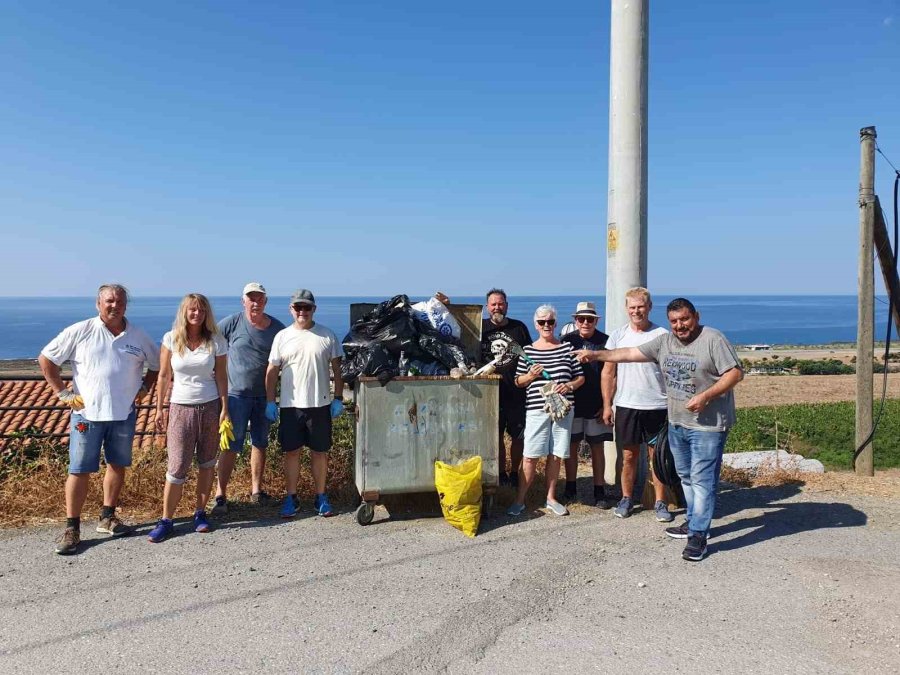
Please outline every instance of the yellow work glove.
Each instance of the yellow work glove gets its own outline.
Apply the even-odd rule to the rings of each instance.
[[[84,403],[83,398],[71,389],[66,388],[57,393],[59,400],[64,404],[76,411],[81,411],[84,407]]]
[[[233,426],[230,419],[226,417],[220,424],[219,430],[220,438],[220,449],[224,451],[229,449],[230,445],[230,442],[235,440],[235,437],[233,433]]]

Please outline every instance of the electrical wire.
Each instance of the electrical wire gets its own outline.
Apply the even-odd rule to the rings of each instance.
[[[900,298],[893,297],[892,290],[889,284],[887,289],[889,309],[887,315],[887,323],[885,343],[883,382],[880,404],[878,412],[873,422],[871,431],[866,438],[854,452],[852,464],[854,469],[857,459],[863,451],[873,440],[884,411],[888,380],[888,368],[892,328],[892,309],[895,302],[900,302]],[[892,260],[894,270],[898,270],[898,243],[900,232],[900,218],[898,218],[898,188],[900,188],[900,173],[878,147],[876,142],[876,148],[879,152],[895,171],[895,177],[893,191],[894,241]],[[882,220],[887,221],[882,210]]]

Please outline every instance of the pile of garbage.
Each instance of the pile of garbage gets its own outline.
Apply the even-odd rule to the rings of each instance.
[[[398,295],[380,304],[354,322],[343,342],[344,358],[342,364],[342,375],[344,382],[352,386],[356,379],[362,376],[376,377],[383,386],[396,376],[419,375],[451,375],[461,377],[475,372],[475,363],[466,355],[460,340],[460,326],[444,304],[436,297],[412,305],[406,295]]]

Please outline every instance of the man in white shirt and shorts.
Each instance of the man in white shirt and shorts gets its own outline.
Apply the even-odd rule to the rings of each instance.
[[[606,424],[614,424],[617,448],[622,454],[622,497],[613,514],[621,518],[627,518],[632,514],[635,502],[634,485],[641,444],[647,443],[651,458],[653,450],[652,442],[667,420],[667,403],[665,382],[659,366],[655,362],[635,363],[616,363],[606,362],[601,377],[604,405],[603,419]],[[612,333],[606,345],[609,350],[625,347],[637,347],[669,331],[649,321],[652,300],[649,291],[641,286],[626,291],[625,300],[629,322]],[[673,518],[664,499],[664,487],[654,475],[655,504],[654,511],[658,522],[671,522]]]
[[[299,454],[303,445],[310,449],[312,474],[316,492],[314,507],[319,516],[330,517],[333,512],[325,491],[329,451],[332,444],[332,419],[343,411],[343,383],[341,375],[342,350],[336,336],[331,330],[314,322],[313,318],[316,308],[314,294],[306,288],[293,292],[290,301],[290,311],[295,321],[275,336],[266,373],[267,416],[272,422],[279,417],[275,402],[276,383],[281,376],[279,439],[284,457],[286,494],[281,510],[281,517],[293,518],[300,508],[296,494],[299,477]],[[329,367],[333,375],[334,393],[332,398],[329,378]]]
[[[143,398],[158,377],[160,349],[143,329],[127,321],[125,315],[128,299],[128,291],[120,284],[106,284],[99,288],[96,302],[98,317],[70,325],[44,347],[38,359],[44,377],[62,403],[71,408],[69,452],[69,472],[65,488],[67,520],[65,529],[55,548],[57,554],[76,554],[80,541],[80,521],[91,474],[99,471],[102,448],[107,467],[103,482],[103,503],[96,531],[115,536],[128,531],[115,514],[127,467],[131,465],[136,422],[135,402]],[[71,361],[74,385],[68,389],[61,377],[61,366],[67,361]]]

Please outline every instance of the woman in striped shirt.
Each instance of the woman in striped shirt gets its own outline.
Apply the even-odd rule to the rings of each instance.
[[[554,421],[544,409],[544,397],[540,391],[547,381],[544,372],[554,384],[553,390],[563,396],[574,406],[573,392],[584,383],[582,367],[573,355],[571,343],[559,341],[554,334],[557,312],[553,306],[544,304],[537,308],[534,315],[534,324],[539,337],[533,344],[524,347],[525,354],[533,364],[520,357],[518,361],[515,383],[519,388],[526,388],[526,421],[523,466],[524,480],[520,481],[517,499],[507,511],[508,515],[519,516],[524,512],[526,494],[534,479],[537,462],[540,458],[547,457],[545,473],[547,485],[546,507],[555,515],[568,515],[567,509],[555,499],[555,491],[561,460],[568,458],[573,414],[572,409],[563,420]]]

